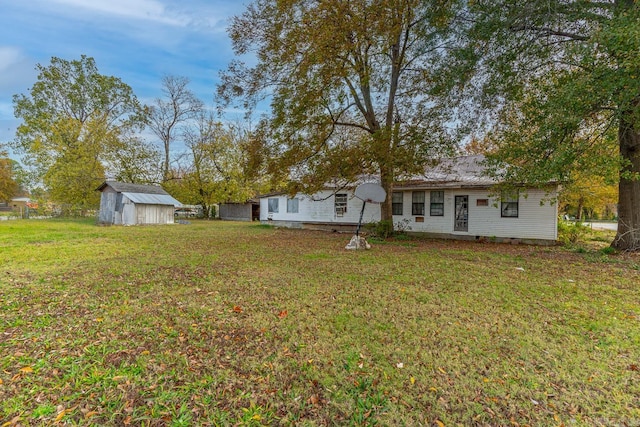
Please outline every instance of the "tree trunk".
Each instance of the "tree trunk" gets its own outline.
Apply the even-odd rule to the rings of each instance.
[[[583,217],[582,212],[583,214],[583,201],[584,201],[583,197],[580,197],[578,200],[577,210],[576,217],[576,221],[581,222],[582,222]]]
[[[381,167],[381,187],[385,190],[386,194],[386,199],[381,205],[381,221],[388,221],[393,225],[392,204],[392,197],[394,178],[393,172],[387,169],[389,168]]]
[[[165,182],[169,180],[170,176],[169,177],[170,154],[169,145],[168,141],[164,141],[164,148],[165,154],[163,164],[163,179]]]
[[[618,134],[620,154],[622,159],[629,162],[621,171],[619,186],[618,219],[618,232],[611,246],[619,250],[640,250],[640,178],[631,174],[640,174],[640,132],[633,121],[628,119],[631,113],[623,114],[620,122]]]

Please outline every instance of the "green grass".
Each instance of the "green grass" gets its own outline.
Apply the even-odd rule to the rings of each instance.
[[[193,221],[190,225],[146,227],[97,227],[92,221],[20,220],[0,222],[0,425],[249,425],[532,425],[547,426],[640,425],[640,258],[633,254],[613,254],[585,244],[580,249],[414,239],[385,240],[368,251],[345,251],[350,235],[273,228],[242,223]]]

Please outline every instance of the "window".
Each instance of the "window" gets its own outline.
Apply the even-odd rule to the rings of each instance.
[[[425,191],[413,191],[412,194],[412,215],[424,215],[425,211]]]
[[[269,198],[268,201],[268,213],[278,213],[279,211],[279,199],[277,198]]]
[[[403,215],[403,193],[401,192],[393,192],[392,195],[392,214],[395,215]]]
[[[477,199],[476,202],[476,206],[489,206],[488,199]]]
[[[338,216],[340,216],[344,215],[347,211],[347,194],[341,193],[337,193],[339,194],[335,194],[335,211]]]
[[[430,216],[444,216],[444,191],[431,191],[430,196]]]
[[[299,205],[299,201],[296,197],[291,199],[287,199],[287,213],[298,213]]]
[[[519,211],[519,195],[517,189],[515,192],[502,193],[501,204],[501,217],[512,217],[517,218]]]

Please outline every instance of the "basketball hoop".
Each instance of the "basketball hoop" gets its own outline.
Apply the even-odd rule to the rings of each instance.
[[[371,183],[364,183],[355,188],[355,196],[363,201],[356,233],[346,247],[346,249],[358,249],[362,248],[366,249],[370,249],[371,246],[367,243],[365,239],[360,237],[359,235],[366,203],[383,203],[386,198],[386,192],[379,184]]]

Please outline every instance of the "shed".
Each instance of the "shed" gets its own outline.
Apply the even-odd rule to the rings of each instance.
[[[170,224],[174,223],[175,208],[183,205],[159,186],[134,184],[111,181],[106,181],[96,190],[102,192],[98,220],[99,224],[130,225],[159,224]]]
[[[242,221],[250,221],[259,220],[260,216],[260,201],[252,199],[244,203],[225,203],[219,205],[219,216],[221,220]]]

